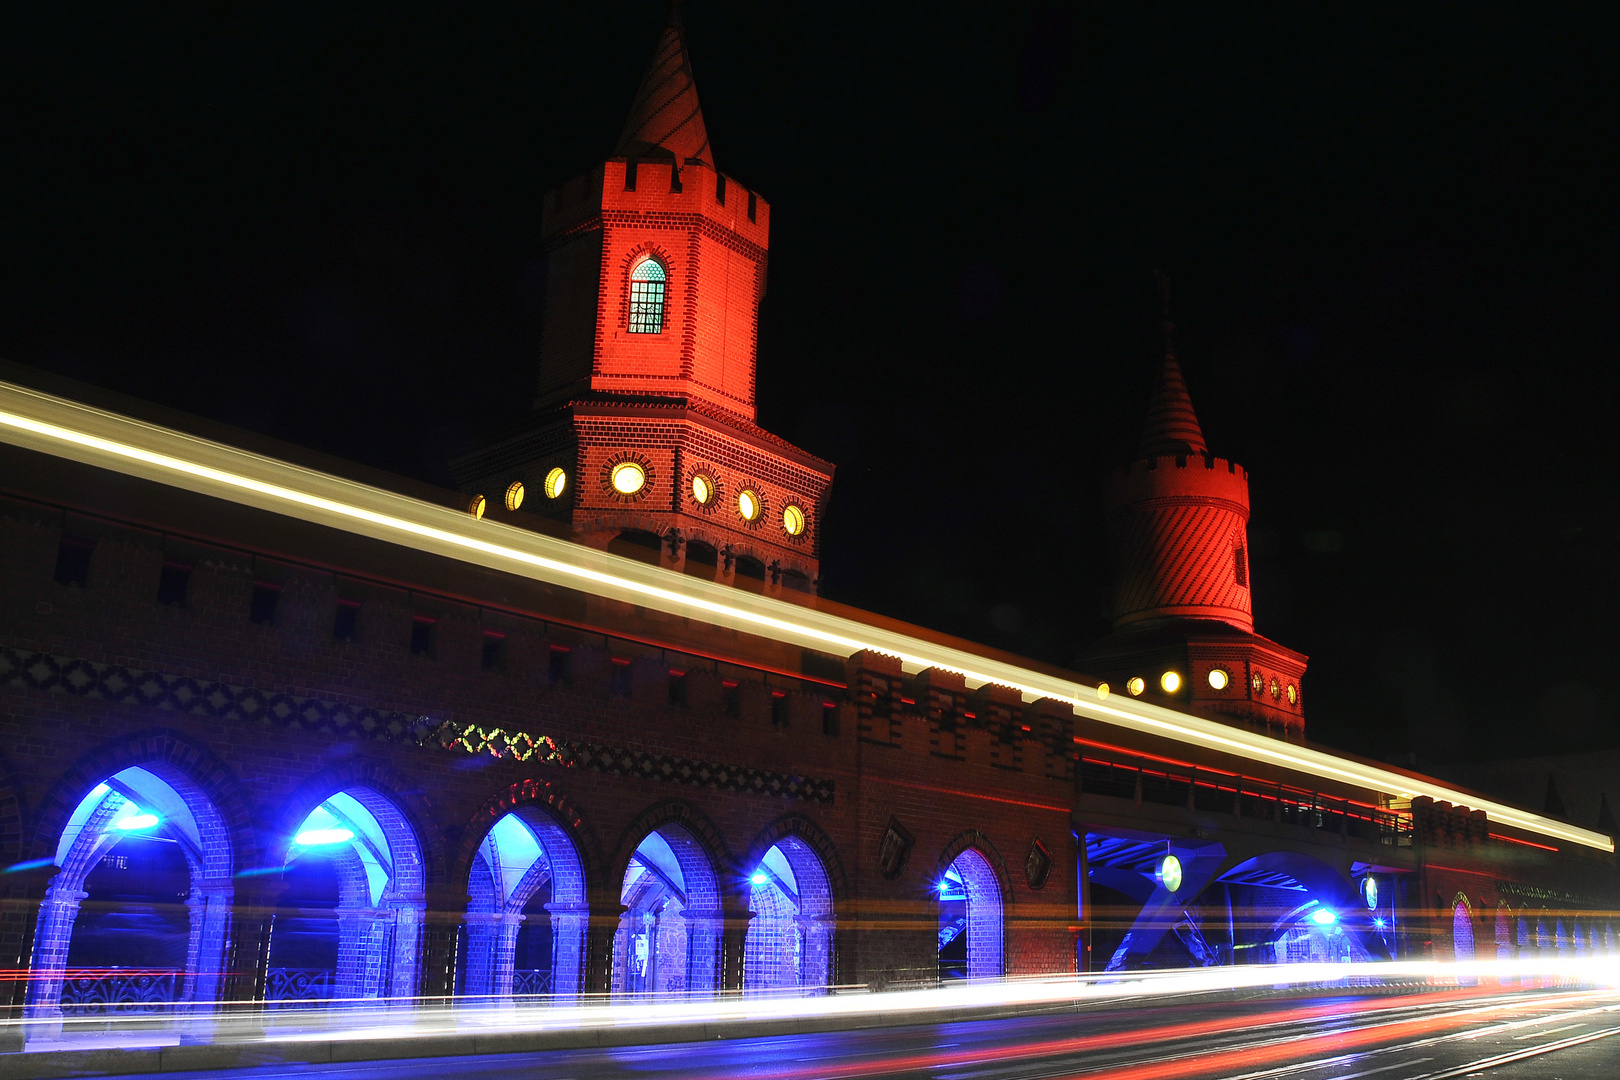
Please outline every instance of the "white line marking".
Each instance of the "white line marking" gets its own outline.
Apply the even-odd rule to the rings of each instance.
[[[1587,1026],[1583,1023],[1576,1023],[1543,1031],[1526,1033],[1526,1034],[1513,1037],[1515,1042],[1516,1041],[1544,1036],[1585,1026]]]

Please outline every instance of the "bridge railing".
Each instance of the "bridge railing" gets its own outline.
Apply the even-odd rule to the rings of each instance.
[[[1412,824],[1410,815],[1331,795],[1224,771],[1183,768],[1161,762],[1085,753],[1078,764],[1077,785],[1081,794],[1099,795],[1252,819],[1271,821],[1340,834],[1390,846],[1411,846]]]

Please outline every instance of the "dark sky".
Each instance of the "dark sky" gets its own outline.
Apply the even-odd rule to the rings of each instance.
[[[1614,743],[1620,524],[1614,357],[1617,334],[1617,26],[1604,5],[744,3],[692,0],[685,18],[717,165],[773,202],[770,289],[760,318],[760,422],[840,466],[822,542],[828,596],[1062,664],[1106,629],[1100,478],[1133,454],[1159,349],[1153,268],[1172,276],[1179,351],[1211,448],[1251,469],[1256,617],[1260,631],[1311,655],[1307,716],[1313,739],[1374,755],[1511,755]],[[443,480],[445,456],[526,410],[536,372],[539,202],[544,191],[610,153],[663,16],[657,0],[420,5],[390,4],[37,4],[0,14],[0,355],[417,477]]]

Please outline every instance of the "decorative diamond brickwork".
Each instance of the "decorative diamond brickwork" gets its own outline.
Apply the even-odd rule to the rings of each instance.
[[[269,723],[311,732],[437,746],[447,749],[663,782],[819,803],[832,803],[835,784],[830,780],[677,757],[592,742],[577,742],[524,732],[457,724],[452,721],[273,692],[0,646],[0,684],[236,721]]]

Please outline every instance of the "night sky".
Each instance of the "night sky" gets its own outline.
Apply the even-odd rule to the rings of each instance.
[[[1101,477],[1133,456],[1161,343],[1154,268],[1171,276],[1178,349],[1211,450],[1250,468],[1257,629],[1312,656],[1305,697],[1311,738],[1375,757],[1417,753],[1421,763],[1615,745],[1620,453],[1616,438],[1618,26],[1602,5],[738,3],[692,0],[684,20],[717,166],[773,203],[769,292],[760,317],[760,423],[839,465],[822,540],[826,596],[1056,663],[1069,663],[1107,628]],[[542,192],[610,153],[664,17],[657,0],[586,3],[15,5],[0,16],[0,356],[420,478],[447,482],[446,457],[524,415],[537,373],[539,215]]]

